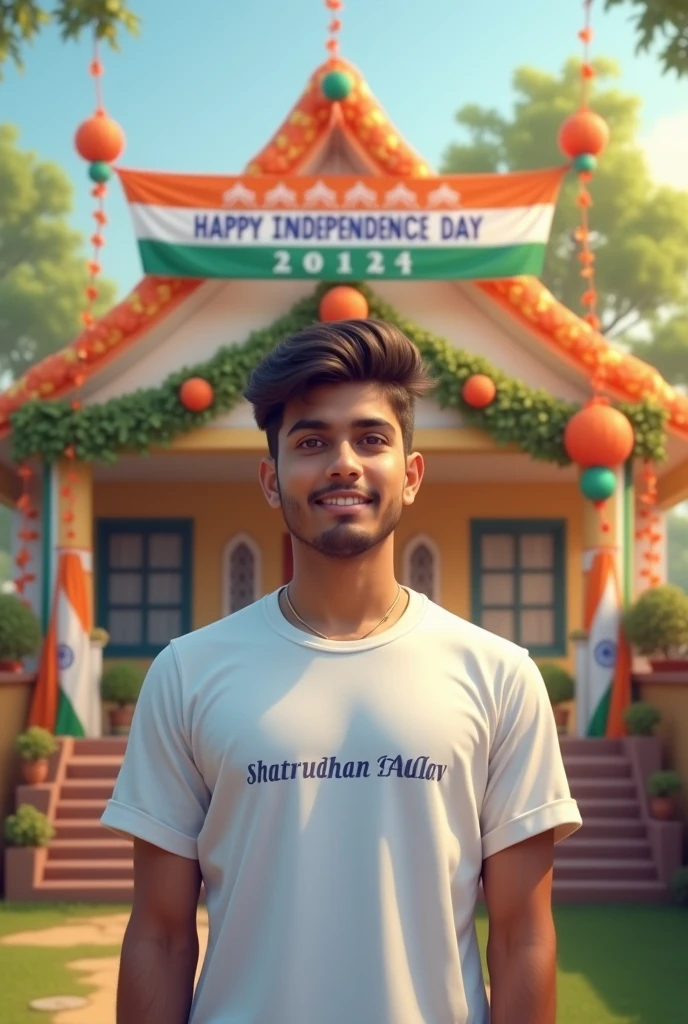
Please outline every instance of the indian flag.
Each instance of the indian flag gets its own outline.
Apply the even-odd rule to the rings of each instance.
[[[59,735],[84,736],[97,736],[101,735],[100,720],[100,699],[92,678],[90,641],[91,615],[87,583],[81,553],[69,550],[61,553],[58,564],[58,575],[50,624],[43,648],[36,687],[28,723],[40,725]]]
[[[409,179],[370,176],[236,177],[171,174],[119,169],[119,175],[130,207],[144,269],[148,274],[201,278],[308,278],[338,281],[368,279],[485,279],[541,273],[557,197],[566,169],[562,167],[542,171]]]
[[[583,735],[619,737],[626,734],[622,713],[630,702],[631,657],[628,643],[622,629],[622,607],[614,553],[603,549],[596,551],[588,581],[585,612],[585,627],[588,633],[587,664],[586,679],[579,681],[585,688],[585,693],[578,702],[578,712],[585,717],[579,730]]]

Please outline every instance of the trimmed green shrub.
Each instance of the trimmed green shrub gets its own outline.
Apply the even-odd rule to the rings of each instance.
[[[138,698],[144,678],[143,672],[135,666],[127,663],[120,663],[109,666],[105,669],[101,678],[101,696],[104,701],[115,704],[121,707],[134,704]]]
[[[28,607],[14,594],[0,594],[0,660],[7,661],[19,661],[23,658],[34,654],[39,650],[41,643],[41,629],[38,619],[32,609]]]
[[[47,758],[58,749],[58,744],[53,734],[49,731],[38,726],[32,726],[15,738],[15,749],[23,760],[35,761]]]
[[[684,652],[688,652],[688,596],[680,587],[666,584],[645,591],[625,614],[623,620],[624,629],[629,640],[637,649],[640,654],[650,656],[661,652],[666,658],[681,656]]]
[[[553,663],[543,663],[538,665],[544,681],[552,707],[573,699],[575,691],[575,685],[573,677],[563,668]]]
[[[673,875],[670,882],[673,899],[679,906],[688,907],[688,866],[684,866],[676,871]]]
[[[633,703],[624,711],[623,716],[625,722],[631,735],[642,736],[647,736],[652,735],[654,727],[661,721],[661,711],[646,702],[638,701]]]
[[[664,797],[669,796],[680,791],[682,787],[682,780],[679,774],[674,771],[659,771],[650,775],[647,781],[647,790],[650,796],[657,797]]]
[[[47,846],[54,835],[55,831],[46,815],[30,804],[21,804],[15,814],[8,816],[5,822],[5,837],[8,844],[13,846],[30,847],[38,847]]]

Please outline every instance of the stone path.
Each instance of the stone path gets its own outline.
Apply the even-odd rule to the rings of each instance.
[[[95,988],[88,996],[88,1002],[84,1007],[62,1010],[49,1017],[47,1013],[42,1017],[46,1022],[50,1020],[52,1024],[115,1024],[115,1005],[119,957],[95,957],[67,962],[67,967],[74,972],[75,979]],[[5,936],[0,942],[6,945],[40,947],[66,948],[81,946],[110,947],[121,944],[129,917],[128,913],[86,917],[72,923],[40,930],[28,931]],[[207,913],[200,909],[198,917],[198,933],[200,946],[198,976],[205,954],[208,935]],[[69,992],[55,992],[55,996],[74,994]],[[37,1014],[37,1024],[42,1018]]]

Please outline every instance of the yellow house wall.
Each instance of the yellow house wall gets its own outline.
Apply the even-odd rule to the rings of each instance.
[[[222,555],[226,544],[236,533],[245,532],[256,541],[262,554],[261,586],[264,593],[276,588],[282,583],[282,548],[283,524],[280,514],[268,508],[256,482],[140,483],[95,483],[93,508],[95,517],[188,517],[194,520],[194,553],[192,589],[193,629],[198,628],[222,616]],[[441,554],[440,577],[440,601],[449,611],[470,618],[470,521],[475,518],[558,518],[567,520],[567,631],[580,628],[582,601],[581,561],[583,538],[583,504],[575,485],[425,483],[414,506],[406,510],[396,534],[397,570],[401,577],[404,546],[419,532],[434,540]],[[571,655],[560,662],[572,668]],[[96,551],[93,567],[97,573],[98,560]]]

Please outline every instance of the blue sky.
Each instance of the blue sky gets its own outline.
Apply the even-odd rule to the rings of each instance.
[[[237,173],[267,140],[301,92],[311,71],[323,60],[328,15],[321,0],[131,0],[144,19],[140,38],[125,37],[121,53],[103,50],[105,106],[126,130],[128,145],[121,164],[145,169]],[[464,0],[348,0],[343,14],[342,53],[364,72],[372,89],[405,138],[436,166],[447,143],[457,137],[452,114],[466,101],[508,110],[512,102],[511,76],[515,67],[526,63],[556,72],[567,57],[580,51],[576,34],[582,22],[582,0],[493,0],[477,4]],[[0,120],[21,127],[21,146],[63,166],[75,188],[74,227],[90,235],[92,202],[84,164],[72,149],[74,129],[93,110],[93,82],[87,73],[91,44],[63,44],[51,29],[27,52],[25,73],[9,70],[0,86]],[[643,129],[658,177],[688,187],[687,161],[677,161],[677,139],[688,137],[688,83],[663,75],[655,56],[637,57],[628,7],[604,12],[600,0],[593,6],[594,52],[615,58],[622,65],[621,87],[644,96]],[[141,272],[125,204],[116,183],[107,204],[110,221],[103,257],[104,273],[115,280],[122,294],[135,284]]]

